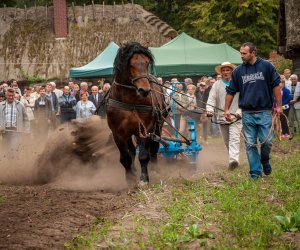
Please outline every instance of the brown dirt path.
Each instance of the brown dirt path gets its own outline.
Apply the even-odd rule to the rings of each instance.
[[[48,185],[40,186],[18,186],[0,185],[0,196],[5,199],[0,205],[0,249],[63,249],[66,242],[71,241],[73,237],[80,233],[84,229],[89,227],[96,218],[103,218],[115,212],[119,213],[129,207],[131,201],[125,192],[118,194],[101,193],[101,191],[89,192],[78,192],[58,190],[52,188]]]
[[[39,144],[40,150],[29,148],[33,155],[28,156],[28,151],[20,152],[21,156],[17,163],[1,161],[0,165],[0,249],[63,249],[65,243],[70,241],[84,230],[90,228],[97,218],[104,218],[117,219],[133,209],[136,204],[132,197],[127,194],[124,171],[118,160],[119,156],[114,153],[109,148],[109,152],[99,152],[102,154],[112,156],[108,159],[99,161],[100,167],[95,169],[94,166],[85,166],[72,156],[68,145],[73,141],[65,129],[58,129],[56,135],[52,135],[45,149]],[[176,161],[169,162],[159,161],[159,167],[154,171],[150,166],[150,178],[152,183],[177,177],[193,178],[204,173],[226,170],[227,162],[226,151],[221,139],[212,141],[209,145],[203,145],[203,150],[199,155],[199,164],[197,168],[183,162],[176,163]],[[38,162],[44,173],[50,176],[52,171],[57,171],[60,167],[71,162],[72,167],[69,171],[63,172],[59,178],[51,179],[51,183],[43,185],[31,185],[29,180],[32,180],[37,157],[44,159]],[[99,133],[92,128],[88,128],[92,135]],[[107,137],[99,142],[104,143]]]

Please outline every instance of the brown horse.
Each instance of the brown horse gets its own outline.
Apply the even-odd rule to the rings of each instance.
[[[156,78],[149,73],[149,67],[153,66],[154,60],[150,51],[138,43],[133,42],[120,47],[114,62],[114,80],[108,98],[106,105],[108,125],[112,131],[114,140],[120,152],[120,163],[125,167],[127,183],[132,183],[135,179],[133,171],[134,169],[134,161],[136,153],[136,148],[133,142],[133,136],[135,137],[139,150],[139,160],[141,167],[141,174],[140,178],[141,184],[148,183],[149,179],[147,167],[150,160],[153,162],[157,162],[157,154],[159,146],[159,142],[152,140],[154,135],[160,136],[163,122],[163,117],[166,113],[164,99],[161,88],[158,84]]]

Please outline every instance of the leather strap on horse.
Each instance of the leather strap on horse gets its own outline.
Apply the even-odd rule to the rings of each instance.
[[[103,99],[96,108],[95,112],[93,113],[95,114],[99,114],[99,111],[101,107],[105,105],[107,98],[108,100],[108,94],[109,96],[110,88],[105,94]]]
[[[123,87],[128,89],[132,89],[136,90],[136,89],[135,85],[127,85],[118,83],[115,81],[112,83],[115,84],[117,86]]]
[[[131,112],[135,111],[138,113],[148,113],[153,111],[153,107],[152,106],[144,105],[129,104],[117,101],[113,99],[109,98],[106,105],[112,107],[125,110],[127,111],[131,111]]]

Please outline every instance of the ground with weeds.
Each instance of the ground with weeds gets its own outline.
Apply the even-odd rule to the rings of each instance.
[[[265,177],[258,181],[249,180],[247,163],[243,153],[241,167],[233,171],[226,171],[226,156],[221,139],[212,139],[200,154],[200,166],[192,171],[183,171],[176,174],[170,169],[159,178],[159,173],[147,188],[127,190],[112,193],[100,191],[74,191],[59,189],[54,185],[28,186],[0,185],[0,249],[202,249],[300,249],[300,226],[297,222],[300,205],[300,159],[299,155],[300,145],[300,138],[296,137],[291,141],[274,141],[272,163],[274,171],[271,176]]]

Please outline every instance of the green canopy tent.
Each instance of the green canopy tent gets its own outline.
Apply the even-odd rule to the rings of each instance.
[[[182,33],[171,41],[157,48],[151,47],[150,49],[155,58],[155,64],[156,74],[159,76],[185,76],[206,75],[210,75],[215,73],[214,67],[224,62],[228,61],[237,65],[242,63],[239,52],[225,43],[217,44],[213,44],[205,43],[191,37],[185,33]]]
[[[87,64],[81,67],[77,68],[71,68],[69,71],[69,76],[72,78],[85,78],[94,77],[105,76],[109,76],[113,74],[113,64],[119,47],[116,43],[112,42],[110,42],[110,44],[106,47],[102,53],[97,56],[94,60]]]

